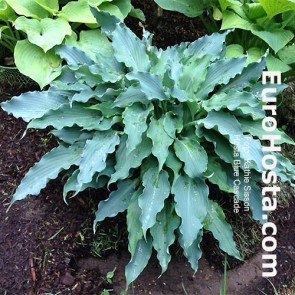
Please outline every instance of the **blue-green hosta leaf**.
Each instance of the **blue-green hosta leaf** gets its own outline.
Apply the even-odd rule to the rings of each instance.
[[[227,93],[222,93],[213,95],[210,99],[202,102],[204,108],[208,113],[212,110],[218,111],[225,108],[232,111],[236,109],[241,105],[245,104],[250,106],[252,107],[257,106],[259,102],[257,98],[251,93],[247,92],[241,92],[234,90],[231,91]]]
[[[211,156],[210,156],[208,160],[208,168],[206,172],[207,177],[208,176],[212,176],[207,179],[212,183],[218,185],[219,189],[226,192],[233,193],[234,191],[233,187],[233,183],[235,179],[233,177],[233,170],[232,165],[227,165],[229,164],[223,163],[221,164],[218,160]]]
[[[27,128],[36,128],[42,129],[51,126],[59,130],[65,127],[71,127],[75,124],[87,130],[96,130],[102,118],[97,111],[93,110],[88,110],[85,108],[85,104],[76,103],[71,107],[67,104],[62,105],[61,107],[56,110],[51,110],[46,113],[43,117],[33,120],[29,123]]]
[[[260,139],[262,140],[263,139],[263,135],[265,135],[265,132],[262,127],[262,122],[261,120],[257,120],[255,121],[244,118],[239,118],[239,121],[241,125],[241,127],[244,133],[249,133],[254,136],[256,136]],[[281,131],[277,129],[271,133],[273,134],[271,135],[280,135],[281,139],[275,141],[277,145],[285,143],[293,145],[295,145],[295,143],[292,138],[288,136],[285,132]]]
[[[67,170],[73,165],[78,165],[79,163],[82,150],[82,145],[74,145],[67,147],[61,145],[53,149],[42,157],[40,161],[35,164],[27,173],[16,190],[13,196],[11,203],[12,205],[15,201],[24,199],[28,195],[38,195],[42,189],[46,186],[47,182],[52,179],[55,179],[62,170]]]
[[[122,138],[118,149],[116,153],[116,158],[115,173],[111,177],[109,184],[113,183],[120,179],[124,179],[128,177],[130,169],[139,167],[144,159],[149,156],[151,152],[152,146],[151,140],[145,137],[147,136],[143,136],[141,144],[137,146],[135,150],[133,150],[130,154],[126,146],[126,139]]]
[[[233,234],[231,226],[226,222],[224,213],[222,209],[216,202],[209,200],[208,213],[204,223],[204,228],[212,233],[215,239],[219,240],[219,246],[223,251],[232,256],[242,261],[242,257],[236,247],[236,245],[233,239]]]
[[[180,222],[180,218],[174,213],[174,209],[171,202],[166,204],[164,208],[157,216],[157,221],[155,225],[151,228],[150,232],[153,239],[153,246],[157,252],[157,257],[160,263],[162,270],[162,274],[167,270],[169,262],[170,262],[171,258],[169,251],[169,247],[173,244],[175,240],[175,236],[174,232],[179,226]]]
[[[158,159],[159,163],[159,171],[162,169],[163,165],[167,158],[169,153],[169,147],[173,142],[174,141],[166,132],[164,128],[163,123],[164,117],[162,117],[158,120],[157,120],[152,117],[151,120],[149,127],[147,131],[147,136],[151,139],[153,143],[152,150],[152,154]]]
[[[179,85],[180,89],[184,90],[186,94],[188,94],[190,98],[192,98],[195,100],[199,99],[195,95],[206,78],[211,57],[210,55],[207,55],[201,58],[197,58],[194,56],[187,61],[185,63],[182,70],[179,81]]]
[[[147,230],[154,226],[157,220],[156,219],[157,214],[164,208],[164,204],[165,200],[169,196],[170,192],[170,185],[168,177],[168,173],[164,170],[159,172],[158,168],[150,168],[143,176],[143,184],[144,188],[143,192],[139,197],[138,202],[142,212],[140,219],[144,236],[146,236]]]
[[[143,104],[136,103],[126,108],[122,115],[123,119],[123,122],[125,126],[124,131],[124,133],[128,135],[128,139],[127,140],[126,145],[128,152],[131,152],[141,143],[142,139],[142,134],[147,130],[148,126],[146,122],[148,116],[152,109],[152,105],[151,105],[147,108],[142,105]]]
[[[174,175],[173,180],[173,185],[179,176],[181,174],[179,173],[182,167],[182,163],[183,164],[176,156],[173,150],[171,150],[170,149],[169,154],[166,160],[165,165],[172,170]]]
[[[56,54],[57,54],[63,59],[65,59],[68,65],[78,66],[79,65],[91,65],[94,63],[82,50],[75,47],[73,47],[65,45],[61,45],[55,49]]]
[[[121,23],[118,23],[115,30],[112,34],[112,42],[116,59],[120,62],[123,62],[126,66],[130,68],[134,71],[140,71],[144,72],[148,71],[150,66],[150,62],[147,54],[146,49],[144,42],[139,39],[132,31]]]
[[[285,46],[294,38],[294,33],[293,35],[292,31],[281,29],[274,29],[267,31],[262,31],[254,29],[252,29],[251,32],[266,42],[275,52],[276,53]]]
[[[174,139],[176,138],[176,131],[179,132],[181,132],[183,128],[183,123],[182,119],[181,114],[174,114],[172,111],[168,112],[164,115],[163,125],[164,129],[169,136]]]
[[[244,118],[250,117],[254,120],[260,120],[264,118],[266,113],[265,112],[262,108],[261,110],[261,105],[260,105],[257,107],[252,107],[245,105],[241,105],[239,108],[233,111],[232,112],[233,115],[237,117],[241,117]]]
[[[55,46],[62,43],[66,35],[71,35],[72,32],[71,27],[67,21],[62,18],[50,19],[52,18],[44,18],[40,20],[33,19],[29,19],[23,16],[20,17],[15,20],[15,26],[17,30],[20,30],[26,33],[29,41],[34,44],[42,48],[46,52]]]
[[[89,132],[83,131],[82,128],[76,127],[70,127],[72,128],[65,127],[65,128],[58,130],[54,130],[50,132],[52,134],[58,138],[59,139],[68,144],[73,144],[76,142],[81,141],[85,142],[88,139],[92,138],[92,134]]]
[[[128,208],[130,200],[135,191],[134,188],[138,181],[137,179],[133,180],[129,180],[118,181],[118,187],[116,191],[111,192],[108,199],[99,202],[98,208],[96,214],[93,226],[94,231],[95,231],[97,223],[102,221],[108,217],[115,217],[119,213],[124,212]]]
[[[145,238],[141,239],[137,244],[136,249],[129,262],[125,269],[126,284],[128,286],[136,279],[146,266],[152,254],[152,239],[149,235],[146,240]]]
[[[210,66],[205,80],[201,86],[199,91],[197,91],[196,96],[199,99],[205,99],[212,91],[216,85],[227,84],[230,80],[230,79],[235,77],[243,71],[246,61],[247,57],[239,57],[241,58],[224,59],[217,61]]]
[[[145,95],[140,89],[138,86],[133,86],[132,84],[126,91],[121,93],[116,99],[113,104],[113,107],[119,107],[124,108],[131,105],[136,102],[139,102],[143,104],[149,104],[149,100],[147,99]]]
[[[127,218],[128,240],[128,249],[132,256],[135,254],[137,244],[143,237],[142,224],[141,226],[140,218],[142,211],[138,204],[138,198],[142,193],[143,192],[143,188],[141,187],[134,193],[130,201],[127,211]]]
[[[134,80],[138,81],[142,92],[145,94],[147,99],[152,100],[156,99],[161,100],[166,100],[168,99],[163,89],[163,85],[162,85],[160,77],[158,75],[149,73],[147,72],[131,72],[126,75],[126,77],[129,81]]]
[[[201,15],[206,7],[206,6],[203,1],[185,0],[155,0],[156,3],[164,9],[166,10],[170,10],[179,12],[189,17],[195,17]]]
[[[120,143],[120,139],[116,131],[111,130],[103,132],[98,132],[94,133],[93,138],[86,141],[85,147],[81,156],[81,161],[79,167],[80,172],[77,179],[78,183],[78,190],[84,183],[88,183],[92,180],[94,173],[103,171],[106,167],[106,162],[107,156],[115,151],[115,147]]]
[[[182,222],[180,226],[180,231],[183,237],[184,249],[188,249],[194,242],[197,238],[199,232],[203,227],[202,223],[206,216],[208,208],[208,198],[209,190],[205,182],[199,178],[193,179],[187,176],[179,176],[172,188],[172,193],[174,194],[174,198],[176,202],[176,206],[175,209],[178,216],[181,217]]]
[[[207,169],[207,164],[208,160],[207,153],[197,140],[189,138],[184,138],[180,140],[176,138],[174,145],[174,149],[177,156],[184,164],[184,170],[188,176],[192,178],[201,177],[203,172]]]
[[[203,229],[201,229],[198,234],[196,239],[191,246],[187,247],[185,247],[184,243],[184,239],[181,233],[178,240],[180,244],[184,251],[184,255],[188,260],[193,270],[196,272],[198,268],[198,262],[202,255],[202,251],[200,247],[200,244],[202,240],[203,234]]]
[[[88,109],[96,110],[100,111],[103,117],[106,118],[112,118],[112,117],[117,115],[121,115],[122,111],[122,110],[116,107],[112,107],[112,101],[108,100],[95,105],[88,107]]]
[[[36,45],[32,44],[27,40],[21,40],[23,41],[18,41],[15,47],[14,54],[15,63],[20,72],[25,75],[28,76],[38,83],[41,89],[52,81],[60,75],[60,71],[54,71],[60,64],[60,58],[54,54],[53,49],[45,53],[41,48]]]
[[[247,87],[251,84],[255,84],[260,77],[262,72],[266,65],[266,57],[264,56],[257,62],[255,62],[250,64],[246,67],[243,70],[241,74],[231,79],[228,83],[221,87],[221,88],[218,93],[221,92],[227,92],[233,89],[237,90],[241,90]]]
[[[193,55],[198,58],[201,58],[208,54],[212,56],[212,59],[216,59],[219,55],[224,49],[224,45],[226,36],[228,35],[229,31],[225,31],[227,32],[219,33],[214,33],[210,36],[206,35],[191,43],[188,47],[184,52],[185,57],[186,56]]]
[[[33,92],[28,92],[24,93],[19,96],[14,96],[11,100],[1,103],[1,106],[3,110],[9,113],[12,113],[14,117],[19,118],[21,117],[23,120],[27,122],[33,119],[42,117],[45,114],[50,110],[55,110],[59,108],[63,104],[67,102],[65,97],[56,92],[56,93],[49,91],[44,91],[40,92],[35,91]]]

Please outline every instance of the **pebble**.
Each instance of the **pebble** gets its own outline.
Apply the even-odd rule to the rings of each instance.
[[[64,276],[61,277],[61,282],[63,285],[70,286],[74,285],[75,281],[75,278],[68,272],[66,272]]]

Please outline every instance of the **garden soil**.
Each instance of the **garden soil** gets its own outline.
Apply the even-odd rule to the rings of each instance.
[[[22,178],[31,166],[42,157],[42,155],[56,145],[55,139],[46,132],[27,130],[25,138],[26,123],[10,116],[0,110],[0,276],[0,295],[71,294],[84,295],[100,295],[103,290],[112,290],[109,294],[119,294],[125,288],[124,267],[130,258],[126,248],[126,228],[122,225],[123,215],[105,225],[104,234],[111,225],[113,229],[117,224],[119,238],[112,250],[98,253],[94,243],[99,237],[93,235],[91,228],[94,215],[94,209],[99,199],[105,198],[105,191],[88,191],[70,200],[67,205],[63,202],[62,193],[63,175],[56,180],[49,183],[39,196],[30,197],[18,202],[7,211],[12,194]],[[201,258],[199,269],[195,275],[181,254],[176,251],[167,272],[158,279],[161,273],[155,254],[146,269],[127,294],[178,295],[185,294],[218,295],[223,277],[222,269],[211,259]],[[191,20],[176,13],[164,12],[162,16],[155,16],[158,11],[148,0],[133,4],[143,9],[147,17],[145,28],[155,33],[154,41],[160,48],[184,41],[192,41],[205,34],[202,25],[195,20]],[[273,282],[276,287],[289,286],[295,275],[295,205],[291,200],[285,209],[281,210],[276,217],[279,229],[277,253],[278,259],[278,274]],[[251,258],[228,272],[227,295],[242,295],[275,294],[269,281],[261,278],[261,251]],[[24,90],[20,89],[10,89],[3,84],[0,93],[0,101],[4,101]],[[141,30],[138,21],[128,20],[128,24],[139,34]],[[106,278],[106,274],[116,268],[111,284]]]

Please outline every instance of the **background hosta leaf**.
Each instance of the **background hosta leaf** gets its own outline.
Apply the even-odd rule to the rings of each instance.
[[[184,138],[180,140],[176,138],[174,145],[174,149],[177,156],[184,164],[184,170],[188,176],[192,178],[201,177],[202,173],[207,169],[207,164],[208,160],[207,153],[197,140],[188,138]]]
[[[143,42],[129,29],[121,24],[117,24],[115,31],[112,33],[113,39],[112,37],[114,52],[115,56],[119,62],[123,62],[126,66],[131,68],[134,71],[147,71],[150,66],[149,58],[146,52],[146,48]]]
[[[131,152],[141,143],[142,139],[142,134],[146,131],[148,126],[146,122],[149,114],[151,110],[151,107],[147,108],[145,107],[141,104],[136,103],[126,108],[122,115],[123,119],[123,122],[125,126],[124,131],[128,136],[127,143],[126,141],[126,146],[129,152]]]
[[[179,176],[172,188],[172,192],[175,196],[176,206],[175,208],[177,215],[181,217],[180,231],[183,237],[184,249],[188,249],[194,242],[197,238],[199,232],[203,227],[202,223],[206,216],[208,208],[208,197],[209,191],[207,186],[203,180],[199,179],[193,179],[187,176]]]
[[[152,150],[152,154],[158,159],[159,163],[159,171],[162,169],[163,165],[167,158],[169,153],[169,146],[173,143],[173,139],[168,135],[164,129],[163,124],[164,117],[163,119],[163,117],[158,120],[151,118],[151,121],[147,132],[147,136],[152,140],[153,144]]]
[[[48,12],[46,10],[36,3],[38,1],[32,0],[21,0],[23,1],[15,0],[5,0],[10,7],[11,6],[15,12],[19,15],[23,15],[29,17],[33,17],[38,19],[45,18],[48,16]]]
[[[170,192],[170,184],[168,178],[168,173],[164,170],[159,172],[158,168],[151,168],[143,175],[143,184],[144,188],[143,192],[139,197],[139,205],[142,211],[142,214],[140,218],[144,235],[145,236],[148,229],[152,227],[156,222],[156,218],[157,214],[163,209],[165,199],[169,196]]]
[[[98,208],[96,212],[93,228],[96,229],[97,223],[103,221],[107,217],[115,217],[118,213],[123,212],[128,208],[130,200],[135,191],[134,188],[138,180],[134,180],[126,180],[118,182],[118,186],[117,190],[112,192],[109,197],[109,198],[99,203]]]
[[[170,149],[169,154],[166,160],[165,165],[172,170],[174,175],[173,180],[173,184],[176,181],[180,174],[181,173],[179,173],[182,167],[182,162],[178,159],[172,149],[171,151]]]
[[[108,154],[113,153],[115,150],[116,145],[119,145],[120,139],[116,131],[109,130],[104,132],[96,132],[92,139],[87,140],[81,157],[81,161],[79,167],[80,171],[77,178],[78,184],[78,189],[85,183],[90,182],[92,178],[95,173],[103,171],[106,167],[106,161]]]
[[[295,44],[291,44],[293,45],[286,46],[279,51],[278,54],[279,57],[284,63],[289,64],[295,63]],[[295,6],[295,3],[294,4]]]
[[[53,19],[48,18],[44,18],[39,21],[35,19],[29,19],[25,17],[21,16],[15,22],[16,29],[24,31],[27,35],[28,39],[31,43],[36,45],[42,48],[46,52],[52,48],[56,45],[58,45],[62,43],[66,35],[71,35],[72,32],[71,27],[67,21],[61,18]]]
[[[153,238],[153,246],[157,252],[157,257],[159,261],[162,268],[162,274],[166,271],[169,263],[171,259],[171,256],[169,252],[169,247],[173,244],[175,240],[175,236],[174,231],[179,227],[180,221],[179,217],[172,211],[174,211],[173,207],[171,203],[167,203],[164,208],[157,216],[157,220],[156,224],[152,227],[150,231]]]
[[[169,112],[164,115],[163,124],[164,129],[169,136],[174,139],[176,138],[176,131],[180,133],[183,128],[183,123],[180,114],[174,114],[173,112]]]
[[[128,287],[135,279],[136,279],[146,266],[147,265],[152,253],[152,240],[150,236],[149,235],[145,241],[145,239],[141,239],[137,244],[136,249],[129,262],[125,269],[126,283]]]
[[[49,152],[42,157],[40,161],[35,164],[28,172],[22,180],[20,184],[16,190],[13,196],[11,203],[13,203],[18,200],[24,199],[28,195],[38,195],[42,189],[46,186],[47,182],[52,179],[55,179],[62,170],[67,170],[73,165],[77,165],[79,162],[82,149],[80,145],[74,145],[67,147],[61,145]]]
[[[220,248],[228,254],[242,261],[242,257],[236,247],[236,245],[233,239],[233,234],[231,226],[226,222],[224,213],[223,213],[222,209],[216,202],[209,200],[208,214],[204,222],[204,228],[210,231],[213,235],[219,242]]]
[[[67,102],[66,98],[58,93],[47,91],[39,92],[35,91],[31,92],[24,93],[19,96],[15,96],[9,101],[2,103],[1,102],[1,106],[6,112],[11,113],[17,118],[23,117],[21,118],[27,122],[35,118],[39,118],[43,116],[47,112],[50,110],[55,110],[59,108],[63,104]]]
[[[270,18],[271,18],[276,15],[289,10],[295,10],[295,2],[292,0],[259,0],[259,1]]]
[[[26,40],[22,40],[17,42],[14,53],[15,63],[20,72],[36,81],[40,86],[42,88],[48,84],[61,74],[59,72],[54,70],[59,66],[60,62],[60,57],[56,56],[53,50],[51,50],[45,53],[42,49]]]

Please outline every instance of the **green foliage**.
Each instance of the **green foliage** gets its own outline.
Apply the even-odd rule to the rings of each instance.
[[[284,76],[289,78],[295,76],[295,62],[294,58],[295,54],[294,36],[295,24],[295,3],[291,0],[283,0],[279,1],[273,0],[219,0],[201,1],[179,0],[170,1],[164,0],[155,0],[156,3],[165,9],[178,11],[190,17],[194,17],[199,16],[203,22],[204,25],[211,33],[219,30],[236,29],[228,36],[226,57],[228,58],[246,56],[247,58],[247,64],[257,61],[262,57],[268,48],[270,49],[266,62],[268,70],[276,70],[285,73]],[[201,15],[205,10],[207,14],[207,20]]]
[[[60,57],[55,54],[54,49],[58,45],[63,44],[75,46],[91,54],[103,53],[101,54],[110,55],[109,49],[104,45],[107,43],[106,38],[97,28],[99,27],[91,12],[90,7],[102,11],[106,11],[122,20],[132,11],[136,12],[132,5],[130,0],[95,0],[63,1],[53,0],[49,1],[39,0],[27,0],[23,1],[13,0],[0,0],[0,32],[1,44],[9,48],[14,55],[15,63],[20,72],[28,76],[37,82],[41,88],[47,85],[60,74],[59,67],[61,63]],[[95,41],[96,47],[93,53],[90,51],[93,50],[93,42]],[[136,11],[138,12],[132,14],[140,17],[140,12]]]
[[[127,285],[134,281],[146,266],[155,248],[163,273],[167,268],[171,258],[169,248],[176,240],[180,244],[186,257],[194,270],[198,270],[198,262],[202,254],[200,246],[204,230],[212,232],[222,250],[238,259],[243,259],[236,247],[231,226],[227,221],[220,205],[209,198],[209,182],[218,185],[221,190],[232,193],[233,145],[235,136],[240,136],[241,159],[249,159],[247,154],[243,153],[241,144],[247,139],[250,145],[251,172],[254,178],[262,172],[261,162],[263,157],[260,141],[252,136],[259,136],[255,130],[255,124],[261,124],[265,114],[261,112],[253,116],[261,107],[259,78],[266,62],[265,56],[259,61],[246,66],[246,58],[225,59],[225,39],[228,32],[203,37],[191,43],[184,43],[162,50],[152,45],[152,35],[145,31],[141,40],[115,17],[92,10],[104,32],[110,40],[109,45],[113,51],[113,55],[106,56],[98,53],[93,59],[77,48],[64,45],[57,47],[56,52],[64,62],[60,76],[54,80],[48,90],[23,94],[1,104],[4,110],[29,122],[28,128],[53,128],[52,133],[59,139],[59,146],[48,153],[27,173],[13,196],[12,204],[30,194],[37,195],[50,179],[55,178],[61,170],[69,170],[70,176],[65,184],[64,199],[70,190],[75,194],[89,187],[103,187],[115,184],[107,199],[100,202],[95,216],[94,227],[100,222],[127,210],[127,226],[131,259],[126,268]],[[262,221],[261,191],[253,179],[251,185],[253,192],[250,203],[254,219]],[[294,165],[277,153],[280,164],[275,170],[283,181],[290,181],[294,175]],[[239,171],[243,175],[243,165]]]

